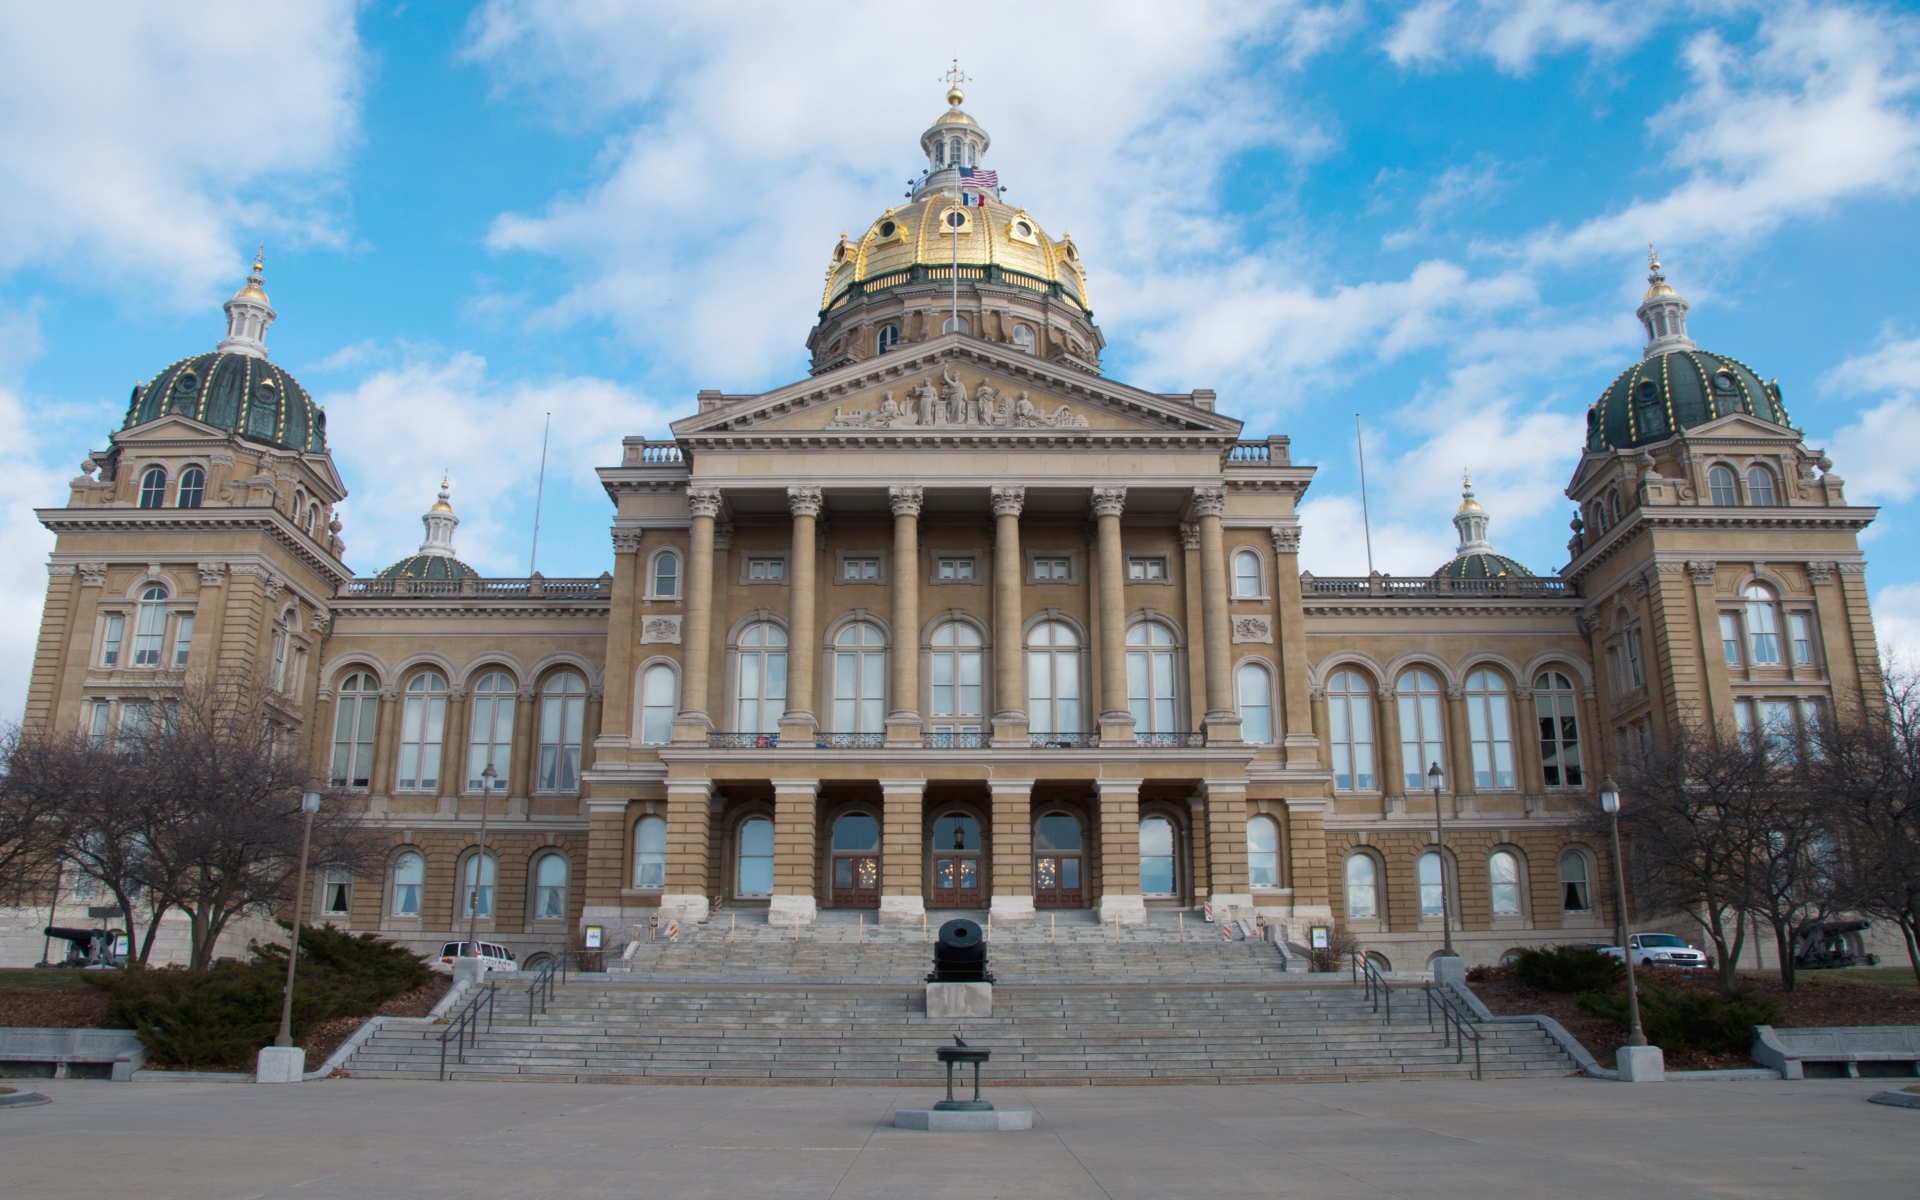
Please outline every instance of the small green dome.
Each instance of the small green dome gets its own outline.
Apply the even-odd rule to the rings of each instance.
[[[1487,552],[1475,552],[1458,555],[1433,573],[1435,578],[1466,579],[1488,579],[1506,576],[1533,579],[1534,573],[1523,565],[1503,555]]]
[[[1791,425],[1777,382],[1763,382],[1753,369],[1733,358],[1688,348],[1649,356],[1618,376],[1588,410],[1587,450],[1626,449],[1659,440],[1739,411],[1781,426]]]
[[[174,412],[217,427],[306,452],[326,453],[325,415],[306,390],[285,370],[251,354],[213,351],[176,362],[158,372],[150,382],[134,389],[122,429],[129,429]]]
[[[479,572],[453,557],[443,554],[417,554],[401,560],[382,570],[377,577],[381,579],[458,580],[480,577]]]

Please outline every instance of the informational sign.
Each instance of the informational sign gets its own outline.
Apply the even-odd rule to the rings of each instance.
[[[587,949],[600,949],[603,945],[604,930],[602,926],[596,925],[585,926],[585,945]]]
[[[114,954],[118,957],[126,957],[130,952],[130,937],[125,934],[117,934],[114,941]]]
[[[1310,926],[1310,947],[1315,950],[1325,950],[1330,948],[1330,927],[1321,925]]]

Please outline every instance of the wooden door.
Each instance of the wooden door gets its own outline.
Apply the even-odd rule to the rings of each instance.
[[[836,854],[833,863],[833,905],[837,908],[877,908],[879,904],[879,884],[880,874],[879,859],[875,854]]]
[[[1035,855],[1034,904],[1040,908],[1082,908],[1084,901],[1081,876],[1081,856],[1077,853],[1048,852]]]
[[[934,907],[938,909],[977,909],[981,907],[980,868],[979,856],[975,853],[948,852],[936,855],[934,865]]]

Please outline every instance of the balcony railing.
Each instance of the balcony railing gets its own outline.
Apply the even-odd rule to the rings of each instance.
[[[715,749],[772,749],[779,747],[780,737],[779,733],[713,733],[708,735],[709,747]]]
[[[1151,732],[1134,734],[1135,746],[1161,748],[1203,748],[1206,743],[1206,735],[1201,732]]]
[[[1489,598],[1573,598],[1579,594],[1566,580],[1504,576],[1490,579],[1402,578],[1380,575],[1361,577],[1316,577],[1307,572],[1300,576],[1304,596],[1370,596],[1399,599],[1428,597]]]
[[[354,579],[345,584],[343,595],[347,599],[402,597],[499,599],[590,599],[611,597],[611,578],[547,578],[537,576],[530,578],[484,579],[480,578],[450,579]]]
[[[1074,749],[1097,748],[1100,744],[1100,736],[1096,733],[1057,733],[1030,733],[1030,745],[1035,748],[1060,749]]]
[[[822,733],[816,735],[816,748],[827,749],[881,748],[885,745],[886,737],[885,733]]]
[[[942,731],[923,735],[922,744],[924,748],[937,749],[975,749],[987,747],[989,735],[979,731]]]

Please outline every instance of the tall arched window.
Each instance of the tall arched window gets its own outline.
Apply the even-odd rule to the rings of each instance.
[[[142,476],[138,505],[144,509],[156,509],[163,506],[166,491],[167,473],[164,468],[156,466],[148,469]]]
[[[167,591],[164,586],[154,585],[144,589],[140,595],[135,625],[132,664],[138,667],[159,667],[161,663],[167,615]]]
[[[1259,555],[1252,550],[1241,550],[1234,555],[1232,578],[1234,596],[1238,598],[1258,597],[1262,594],[1261,583],[1261,567]]]
[[[678,555],[671,551],[663,551],[653,559],[653,595],[657,598],[675,598],[679,596],[680,566]]]
[[[1346,915],[1349,919],[1362,918],[1377,918],[1379,914],[1377,868],[1372,856],[1362,853],[1356,853],[1347,858],[1345,866]]]
[[[1428,851],[1420,855],[1417,866],[1420,904],[1420,914],[1422,918],[1438,918],[1442,916],[1447,896],[1443,881],[1443,865],[1441,855],[1436,851]]]
[[[185,509],[196,509],[202,506],[205,486],[205,471],[196,465],[183,471],[179,480],[176,502],[177,507]]]
[[[663,817],[646,815],[636,826],[633,886],[640,889],[662,889],[665,885],[667,824]]]
[[[398,917],[419,917],[421,913],[421,902],[425,876],[425,867],[423,855],[409,850],[397,857],[393,870],[392,915]]]
[[[931,639],[930,687],[932,730],[936,736],[955,745],[978,745],[983,722],[983,640],[977,629],[963,622],[949,621],[936,628]]]
[[[880,328],[877,339],[877,352],[883,354],[895,348],[899,341],[899,330],[897,325],[887,324]]]
[[[1515,786],[1512,745],[1512,730],[1508,691],[1504,679],[1491,671],[1474,671],[1467,680],[1466,697],[1476,788],[1511,788]]]
[[[490,763],[494,770],[494,790],[506,790],[510,776],[514,720],[517,701],[517,684],[505,672],[493,671],[481,676],[472,687],[470,701],[470,741],[467,765],[466,789],[479,792],[485,785],[485,769]]]
[[[549,677],[543,688],[538,766],[537,790],[552,792],[572,792],[578,789],[583,736],[586,689],[584,679],[572,672],[559,672]]]
[[[1126,632],[1126,663],[1130,710],[1138,733],[1177,732],[1174,637],[1171,630],[1156,621],[1146,621],[1135,625]]]
[[[320,509],[318,504],[311,504],[307,507],[304,529],[308,537],[317,537],[319,530],[323,527],[320,518]]]
[[[1425,670],[1411,669],[1400,675],[1396,691],[1402,748],[1403,784],[1409,791],[1425,790],[1430,786],[1425,774],[1431,765],[1438,764],[1445,770],[1441,716],[1441,693],[1436,679]]]
[[[1016,349],[1022,352],[1030,354],[1034,353],[1036,340],[1033,329],[1025,324],[1015,326],[1012,336],[1012,342]]]
[[[1245,663],[1236,671],[1236,683],[1242,727],[1241,734],[1245,742],[1257,744],[1269,744],[1276,740],[1273,717],[1272,678],[1267,669],[1259,663]]]
[[[403,791],[435,791],[439,788],[441,756],[448,688],[445,678],[431,671],[418,673],[406,684],[403,707],[397,788]]]
[[[1263,814],[1249,819],[1247,825],[1248,877],[1250,888],[1280,888],[1278,826],[1273,819]]]
[[[1751,584],[1743,591],[1751,663],[1756,664],[1778,664],[1782,661],[1778,619],[1774,593],[1764,585]]]
[[[1534,699],[1545,782],[1548,787],[1578,787],[1583,781],[1576,699],[1572,682],[1568,676],[1558,671],[1543,671],[1534,680]]]
[[[535,897],[534,918],[540,920],[564,920],[567,914],[568,861],[562,854],[550,853],[540,858],[535,871]]]
[[[1071,627],[1061,621],[1046,621],[1035,626],[1028,638],[1029,728],[1035,734],[1076,733],[1081,730],[1080,697],[1080,658],[1078,637]]]
[[[1774,473],[1763,465],[1753,465],[1747,470],[1748,504],[1756,506],[1775,506],[1778,502]]]
[[[1370,687],[1366,678],[1356,671],[1344,670],[1335,674],[1329,682],[1327,690],[1329,725],[1336,790],[1371,790],[1376,787]]]
[[[783,630],[770,623],[758,623],[745,630],[739,640],[736,731],[746,733],[777,733],[779,719],[786,707],[787,638]]]
[[[1610,524],[1616,524],[1622,520],[1624,514],[1620,495],[1617,490],[1610,490],[1607,496],[1609,518]]]
[[[677,708],[677,676],[672,667],[664,663],[658,663],[648,668],[643,676],[641,738],[642,744],[666,744],[672,740],[672,724]]]
[[[1716,506],[1735,506],[1739,504],[1736,478],[1732,469],[1724,465],[1714,465],[1708,472],[1710,503]]]
[[[1139,822],[1140,893],[1149,896],[1171,896],[1176,894],[1175,838],[1173,823],[1165,817],[1151,816]]]
[[[754,817],[744,821],[739,830],[739,840],[736,894],[742,896],[769,896],[773,889],[774,843],[774,826],[770,818]]]
[[[269,680],[270,686],[277,691],[287,691],[291,626],[294,619],[294,610],[288,609],[274,625]]]
[[[342,681],[337,690],[330,783],[334,787],[364,788],[369,785],[374,736],[379,698],[377,685],[372,675],[357,671]]]
[[[1497,850],[1488,857],[1488,872],[1492,915],[1496,917],[1522,915],[1520,865],[1516,855],[1507,850]]]
[[[478,916],[489,919],[494,913],[493,903],[497,864],[493,853],[487,852],[468,855],[463,865],[461,902],[457,913],[462,917]]]
[[[877,626],[865,621],[855,621],[845,626],[835,637],[833,730],[844,733],[884,733],[884,713],[886,662],[885,637]]]
[[[1587,912],[1592,910],[1588,861],[1585,855],[1576,850],[1568,849],[1560,856],[1558,865],[1563,911],[1572,912]]]

